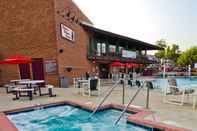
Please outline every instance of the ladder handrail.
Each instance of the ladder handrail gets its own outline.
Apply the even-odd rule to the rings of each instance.
[[[122,79],[119,79],[117,83],[115,83],[105,96],[97,106],[93,112],[91,113],[90,117],[92,117],[97,111],[100,107],[105,101],[109,96],[111,94],[115,87],[117,87],[117,86],[120,82]]]
[[[130,105],[134,100],[140,91],[143,87],[145,83],[145,81],[142,86],[139,88],[138,89],[135,94],[131,99],[127,105],[122,112],[118,118],[115,122],[114,125],[118,125],[117,124],[123,116],[126,111]]]

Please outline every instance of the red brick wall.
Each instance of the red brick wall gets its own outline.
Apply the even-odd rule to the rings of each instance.
[[[63,10],[67,11],[70,10],[71,14],[71,16],[75,15],[79,20],[87,21],[90,22],[86,16],[81,12],[71,0],[55,0],[55,17],[56,23],[57,41],[57,49],[64,49],[63,53],[58,53],[59,73],[60,76],[73,77],[80,76],[84,76],[86,71],[91,71],[92,67],[92,64],[87,59],[87,47],[89,43],[89,34],[78,24],[77,24],[67,17],[66,16],[62,17],[63,13],[56,13],[59,12],[63,12]],[[75,32],[75,41],[73,42],[70,41],[62,38],[60,34],[60,23],[62,23],[71,29]],[[69,72],[65,71],[65,66],[70,66],[74,67],[73,71]]]
[[[58,73],[55,75],[44,75],[47,82],[58,86],[60,76],[65,76],[69,77],[78,76],[84,75],[86,71],[91,71],[92,65],[87,59],[87,48],[89,41],[89,35],[80,25],[73,22],[69,19],[64,19],[61,15],[57,13],[60,10],[65,9],[69,9],[79,20],[88,21],[90,22],[86,16],[81,12],[72,0],[12,0],[5,0],[1,1],[0,8],[0,14],[1,18],[0,23],[0,59],[6,58],[17,54],[22,55],[28,56],[34,58],[57,59],[58,65]],[[0,84],[5,83],[12,79],[19,79],[19,74],[17,65],[0,65]],[[73,30],[75,33],[76,38],[75,42],[71,42],[65,39],[62,39],[60,35],[60,23],[62,23]],[[74,70],[71,72],[64,71],[66,66],[73,66]],[[63,53],[59,53],[59,49],[63,49],[65,51]]]
[[[0,59],[6,58],[10,56],[18,54],[28,56],[34,58],[52,58],[56,59],[56,53],[57,55],[56,48],[57,48],[55,35],[56,35],[54,28],[55,28],[54,11],[54,1],[52,0],[2,0],[0,4],[0,14],[1,18],[0,23]],[[0,65],[0,84],[8,82],[11,79],[17,79],[19,75],[16,65]],[[46,80],[50,80],[53,79],[51,83],[57,84],[58,80],[57,79],[57,75],[53,76],[45,76]]]

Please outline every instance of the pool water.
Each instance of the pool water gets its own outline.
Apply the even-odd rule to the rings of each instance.
[[[152,131],[152,129],[147,127],[145,127],[129,124],[126,122],[127,116],[132,114],[130,114],[126,113],[124,117],[120,121],[116,127],[113,126],[114,122],[119,116],[121,112],[121,111],[116,110],[112,109],[105,110],[97,113],[91,118],[89,118],[90,112],[71,106],[67,105],[63,105],[63,106],[52,107],[43,109],[30,111],[28,112],[24,112],[12,114],[8,114],[7,116],[15,125],[19,130],[20,131]]]
[[[175,77],[175,78],[177,82],[178,87],[181,88],[197,88],[197,77]],[[168,85],[167,79],[159,78],[155,78],[155,80],[153,80],[153,83],[154,87],[161,89],[163,92],[164,90]],[[195,84],[196,86],[196,87],[194,86]]]

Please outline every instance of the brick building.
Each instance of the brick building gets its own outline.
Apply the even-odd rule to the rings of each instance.
[[[145,63],[150,62],[145,58],[146,50],[156,50],[161,48],[156,46],[140,41],[106,31],[94,27],[91,22],[76,5],[72,0],[14,0],[16,1],[8,0],[0,1],[0,12],[1,16],[0,27],[0,60],[17,54],[31,57],[33,61],[31,65],[0,65],[0,84],[6,83],[12,79],[24,78],[41,79],[45,79],[47,83],[58,85],[61,77],[71,78],[77,76],[81,76],[85,74],[85,72],[90,72],[94,73],[99,72],[99,75],[106,76],[106,71],[102,72],[102,69],[106,69],[108,74],[108,65],[113,61],[117,59],[123,62],[128,62]],[[132,55],[134,53],[135,58],[127,57],[123,57],[120,50]]]

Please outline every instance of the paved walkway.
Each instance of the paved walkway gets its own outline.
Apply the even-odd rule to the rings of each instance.
[[[193,110],[191,104],[187,104],[183,106],[179,106],[167,104],[162,103],[162,95],[161,91],[157,90],[151,90],[150,97],[150,110],[154,111],[156,113],[155,114],[147,117],[144,119],[149,119],[169,124],[175,125],[181,127],[183,127],[197,131],[197,109]],[[78,93],[78,89],[74,88],[55,88],[54,91],[57,95],[57,97],[50,98],[46,96],[35,96],[33,100],[31,101],[30,102],[28,98],[22,98],[19,100],[14,101],[12,100],[13,96],[12,94],[6,94],[4,89],[0,88],[0,111],[22,107],[29,106],[29,105],[42,104],[59,101],[66,100],[78,100],[86,103],[87,102],[94,104],[98,104],[100,100],[105,94],[108,89],[109,91],[109,86],[104,86],[106,87],[102,87],[102,92],[100,97],[96,96],[92,96],[90,97],[86,96],[82,96]],[[122,89],[121,87],[117,87],[113,92],[112,94],[106,102],[107,103],[121,103],[122,101]],[[143,89],[136,98],[134,102],[132,103],[133,105],[138,106],[145,107],[146,97],[146,91],[147,90]],[[129,103],[128,102],[131,96],[135,93],[136,89],[134,88],[128,88],[127,86],[125,96],[125,103]]]

